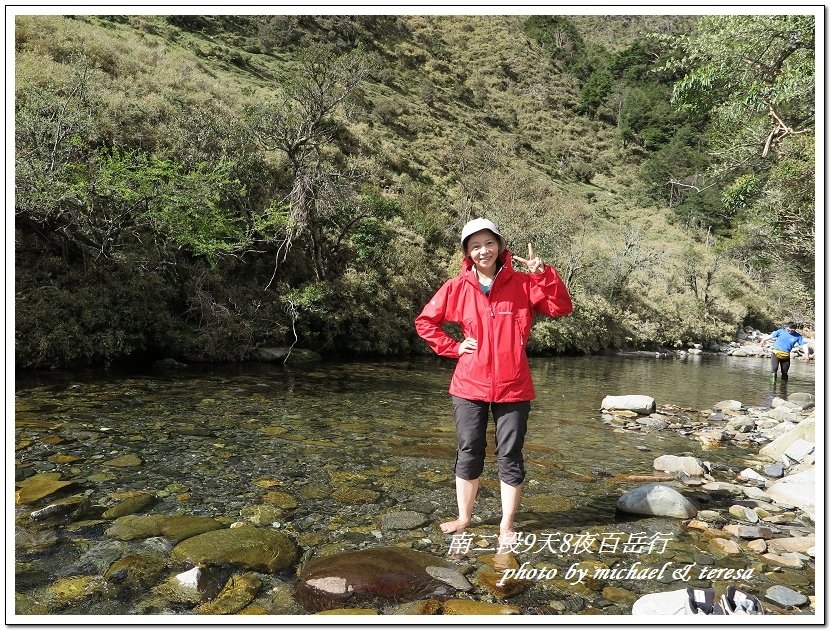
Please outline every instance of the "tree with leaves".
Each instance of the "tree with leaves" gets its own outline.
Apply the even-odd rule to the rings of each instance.
[[[733,222],[735,244],[751,262],[762,268],[768,259],[781,268],[794,270],[811,290],[814,284],[814,229],[815,19],[812,15],[759,15],[753,16],[709,16],[701,18],[694,33],[678,40],[677,59],[670,65],[686,73],[674,88],[673,101],[681,108],[695,114],[708,113],[712,120],[708,135],[714,176],[723,186],[723,208]]]

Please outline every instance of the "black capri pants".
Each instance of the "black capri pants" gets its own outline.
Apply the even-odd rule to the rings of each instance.
[[[494,417],[496,438],[496,451],[499,479],[512,486],[519,486],[525,478],[524,460],[522,452],[527,428],[527,422],[530,410],[530,401],[502,403],[469,400],[464,398],[452,396],[457,440],[457,453],[455,465],[455,475],[466,480],[474,480],[479,478],[483,472],[486,446],[486,432],[490,410]]]

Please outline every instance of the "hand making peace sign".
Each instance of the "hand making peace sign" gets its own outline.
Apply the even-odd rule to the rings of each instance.
[[[544,270],[544,263],[535,253],[532,243],[528,243],[528,260],[515,255],[514,254],[513,259],[527,266],[530,272],[536,274],[541,274]]]

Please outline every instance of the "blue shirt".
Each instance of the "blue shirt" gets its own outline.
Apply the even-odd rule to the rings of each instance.
[[[785,352],[789,352],[797,345],[803,345],[806,343],[803,337],[797,333],[790,333],[786,328],[782,328],[770,334],[770,338],[775,339],[773,347],[774,350],[780,350]]]

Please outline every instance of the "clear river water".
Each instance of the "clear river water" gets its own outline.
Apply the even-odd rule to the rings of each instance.
[[[54,584],[81,575],[102,575],[116,559],[143,548],[144,541],[115,541],[105,534],[107,524],[99,512],[130,492],[150,492],[156,500],[146,511],[165,515],[186,514],[224,519],[227,524],[261,515],[264,503],[271,508],[264,520],[296,537],[304,551],[315,554],[381,545],[408,545],[440,555],[447,553],[447,540],[436,524],[454,515],[454,431],[447,387],[454,363],[436,358],[375,362],[326,362],[305,368],[284,368],[281,364],[194,365],[178,370],[118,371],[19,375],[15,383],[15,473],[18,481],[39,473],[59,473],[90,499],[94,515],[75,523],[46,526],[31,522],[32,506],[17,506],[16,588],[18,613],[50,614],[188,613],[151,597],[151,585],[122,597],[68,595]],[[616,498],[636,484],[619,480],[625,475],[651,475],[653,459],[662,454],[686,454],[739,467],[758,450],[731,444],[706,452],[695,439],[669,431],[617,432],[601,419],[600,402],[605,395],[644,394],[680,410],[705,409],[724,399],[740,400],[744,406],[768,406],[773,397],[815,390],[814,365],[794,361],[788,384],[768,380],[768,360],[710,355],[665,358],[634,356],[532,358],[531,365],[538,398],[533,402],[526,450],[528,481],[516,526],[537,532],[597,530],[621,524],[615,509]],[[497,529],[499,507],[491,438],[474,526],[482,533]],[[286,572],[268,584],[265,609],[276,614],[304,614],[289,596],[279,598],[280,587],[289,588],[296,577]],[[431,521],[416,530],[387,530],[380,525],[383,514],[406,510],[426,514]],[[516,599],[526,611],[550,612],[551,593],[529,594]],[[626,613],[626,605],[600,600],[610,612]],[[694,541],[685,541],[682,555],[695,558]],[[283,502],[272,500],[278,490]]]

